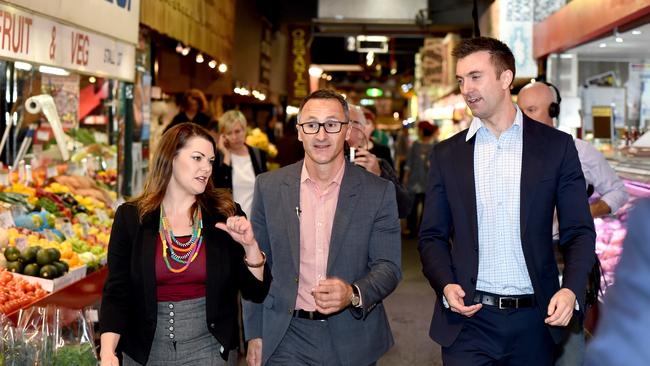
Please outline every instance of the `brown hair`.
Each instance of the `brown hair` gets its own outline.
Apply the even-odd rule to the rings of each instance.
[[[180,106],[183,111],[186,111],[189,107],[189,98],[196,100],[198,104],[199,111],[204,113],[207,109],[208,103],[205,96],[203,92],[198,89],[191,89],[184,93],[182,101]]]
[[[179,123],[163,134],[159,143],[144,185],[143,193],[132,201],[137,206],[139,219],[141,223],[144,216],[160,207],[173,171],[173,161],[179,150],[183,148],[192,137],[198,137],[203,138],[212,144],[214,151],[216,151],[214,139],[206,129],[194,123]],[[204,192],[196,196],[196,203],[192,206],[190,215],[199,205],[205,212],[216,208],[217,212],[225,216],[231,216],[235,214],[235,204],[230,193],[225,190],[214,188],[211,176],[208,181]]]
[[[303,109],[305,105],[309,100],[314,99],[332,99],[338,101],[341,105],[343,109],[345,117],[345,122],[349,120],[349,108],[347,102],[343,96],[333,90],[321,89],[316,91],[315,91],[303,99],[300,105],[298,115],[298,123],[300,123],[300,117]]]
[[[490,59],[495,68],[497,80],[499,79],[502,73],[507,70],[511,70],[514,78],[516,69],[514,56],[508,46],[504,43],[496,39],[487,37],[475,37],[477,38],[466,39],[462,40],[452,51],[452,55],[458,59],[461,59],[474,53],[482,51],[487,51],[490,55]]]

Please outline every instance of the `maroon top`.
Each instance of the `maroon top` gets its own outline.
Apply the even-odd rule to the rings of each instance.
[[[156,256],[155,263],[156,271],[157,301],[180,301],[204,297],[206,293],[206,261],[204,243],[201,247],[197,257],[184,272],[176,273],[170,272],[164,261],[162,254],[162,241],[158,235],[156,247]],[[168,252],[168,260],[173,269],[180,268],[180,265],[170,258]],[[175,237],[179,242],[184,243],[190,240],[191,236],[185,236]]]

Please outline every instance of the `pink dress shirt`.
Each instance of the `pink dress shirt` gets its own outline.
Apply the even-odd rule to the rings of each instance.
[[[303,162],[300,183],[300,261],[298,294],[295,308],[310,311],[316,310],[314,297],[311,293],[313,288],[317,286],[319,280],[325,279],[328,259],[332,227],[337,205],[340,187],[346,164],[342,165],[326,188],[322,192],[315,180],[311,179],[306,167]]]

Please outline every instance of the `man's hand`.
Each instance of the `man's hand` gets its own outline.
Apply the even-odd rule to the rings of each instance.
[[[473,316],[476,312],[482,308],[482,304],[477,304],[469,306],[465,306],[463,300],[465,293],[460,285],[456,284],[449,284],[444,287],[443,292],[446,299],[452,311],[458,313],[467,317]]]
[[[351,302],[352,292],[352,286],[341,279],[334,277],[319,281],[319,285],[312,290],[312,294],[314,297],[317,311],[323,314],[328,314],[335,313],[349,306]]]
[[[356,151],[354,163],[364,168],[368,171],[378,176],[382,175],[378,160],[375,155],[371,153],[367,150],[362,148],[356,148]]]
[[[575,306],[576,298],[575,294],[569,289],[565,288],[561,288],[551,299],[548,308],[547,313],[549,316],[545,319],[545,323],[552,326],[567,326],[571,320]]]
[[[250,366],[261,366],[262,358],[262,338],[256,338],[248,340],[248,348],[246,357],[247,365]]]

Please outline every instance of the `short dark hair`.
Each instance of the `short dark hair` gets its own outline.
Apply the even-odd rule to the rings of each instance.
[[[332,90],[324,89],[319,90],[315,91],[303,99],[300,105],[298,115],[298,123],[300,123],[300,117],[303,109],[305,105],[309,100],[314,99],[333,99],[338,101],[341,105],[343,109],[345,117],[345,121],[349,121],[349,108],[347,102],[343,96],[336,92]]]
[[[512,52],[506,44],[496,39],[488,37],[477,37],[468,39],[461,40],[459,44],[452,50],[452,55],[458,59],[461,59],[474,53],[482,51],[486,51],[490,54],[490,58],[495,68],[497,79],[499,79],[502,73],[507,70],[511,70],[513,74],[513,81],[516,71],[515,64],[515,60]]]

